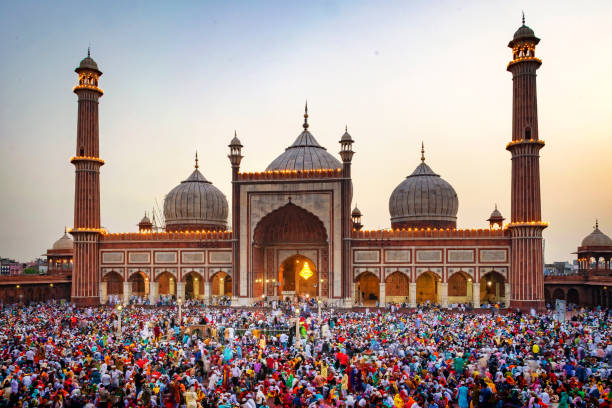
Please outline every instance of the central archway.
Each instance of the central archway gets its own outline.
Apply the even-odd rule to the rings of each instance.
[[[323,223],[317,216],[303,208],[289,202],[264,216],[257,224],[253,232],[252,259],[251,297],[259,298],[263,295],[271,297],[283,298],[299,296],[328,297],[328,255],[329,251],[327,231]]]
[[[317,282],[319,281],[317,270],[312,260],[302,255],[297,254],[288,258],[280,265],[279,274],[280,289],[283,296],[294,294],[301,298],[306,296],[317,297]]]

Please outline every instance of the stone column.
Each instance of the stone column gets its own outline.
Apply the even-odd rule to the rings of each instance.
[[[124,305],[128,305],[131,294],[132,284],[131,282],[123,282],[123,303]]]
[[[195,277],[194,276],[193,283],[193,298],[195,299],[199,299],[199,288],[200,282],[199,278]]]
[[[99,284],[100,304],[106,304],[108,300],[107,289],[107,282],[101,281]]]
[[[471,303],[473,300],[473,285],[471,277],[467,282],[467,289],[466,293],[467,301]]]
[[[409,285],[409,305],[412,309],[416,307],[416,303],[417,287],[416,282],[410,282]]]
[[[174,278],[172,276],[169,280],[169,295],[174,295],[176,294],[175,287],[176,282]]]
[[[212,301],[211,296],[211,284],[209,281],[205,281],[204,284],[204,299],[206,304],[211,304]]]
[[[511,290],[511,286],[510,284],[506,282],[504,285],[505,287],[505,307],[508,308],[510,303]]]
[[[353,285],[353,298],[355,303],[358,304],[359,304],[360,298],[360,291],[358,282],[354,282]]]
[[[472,295],[473,307],[476,308],[480,308],[480,283],[474,282],[472,285]]]
[[[185,299],[185,283],[183,282],[177,282],[177,299],[181,297],[184,301]]]
[[[154,305],[158,302],[159,298],[158,291],[159,293],[159,283],[157,282],[150,281],[149,286],[149,304]]]
[[[441,295],[441,304],[442,308],[448,308],[448,283],[446,282],[442,282],[440,283]]]
[[[381,307],[385,307],[386,303],[385,285],[387,285],[384,283],[380,283],[379,286],[379,306]]]

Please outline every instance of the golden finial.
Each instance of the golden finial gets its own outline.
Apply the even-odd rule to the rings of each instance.
[[[309,126],[308,121],[307,123],[308,118],[308,114],[307,99],[305,105],[304,121],[303,128],[306,130]]]
[[[197,151],[196,149],[195,158],[195,169],[198,169],[199,168],[198,161],[198,156]]]
[[[424,150],[424,144],[422,141],[421,156],[421,160],[424,164],[425,161]]]

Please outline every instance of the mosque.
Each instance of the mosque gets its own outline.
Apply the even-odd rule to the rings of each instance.
[[[397,175],[398,185],[389,195],[390,229],[364,230],[361,211],[354,207],[351,173],[354,140],[346,130],[339,138],[338,157],[319,144],[309,129],[307,107],[300,134],[263,172],[242,171],[239,163],[248,150],[235,134],[228,147],[232,178],[231,197],[227,197],[201,172],[196,155],[194,170],[166,195],[163,207],[164,226],[146,216],[139,222],[139,232],[107,232],[100,224],[100,167],[106,163],[99,155],[98,102],[103,93],[99,83],[102,72],[89,54],[76,69],[78,84],[73,88],[78,97],[78,113],[76,155],[69,160],[75,165],[75,196],[72,258],[65,257],[69,236],[62,237],[56,251],[49,251],[55,261],[71,265],[71,301],[79,305],[105,304],[111,295],[127,301],[133,294],[155,301],[166,294],[183,299],[201,299],[210,302],[221,296],[231,297],[232,305],[251,305],[262,299],[283,299],[310,296],[340,308],[398,302],[413,306],[429,302],[448,307],[457,303],[500,303],[512,308],[543,310],[545,303],[542,232],[547,226],[541,216],[539,153],[545,142],[539,138],[535,73],[542,63],[534,54],[539,40],[524,22],[508,44],[513,54],[506,68],[512,75],[513,98],[511,138],[506,146],[512,157],[510,222],[496,209],[489,215],[487,228],[457,229],[458,195],[454,188],[429,166],[422,148],[421,160],[407,177]],[[605,254],[608,270],[612,245]]]
[[[100,167],[105,163],[99,156],[98,104],[103,92],[99,85],[102,72],[89,54],[77,68],[78,117],[76,155],[70,159],[75,167],[74,227],[69,231],[74,238],[71,300],[82,305],[105,303],[111,294],[127,298],[136,294],[154,302],[162,295],[210,300],[219,296],[229,296],[233,305],[250,305],[264,298],[316,297],[339,307],[400,301],[412,305],[429,302],[442,304],[498,302],[523,309],[544,308],[542,231],[547,225],[541,218],[540,197],[539,150],[545,145],[538,132],[536,72],[542,62],[534,55],[539,39],[524,23],[515,33],[509,44],[513,56],[506,69],[513,75],[512,137],[506,146],[512,157],[511,218],[508,224],[496,208],[490,216],[488,229],[456,229],[459,199],[455,189],[430,167],[423,153],[413,172],[403,179],[389,196],[390,229],[372,231],[363,229],[360,210],[352,207],[353,197],[351,173],[354,140],[347,131],[340,136],[338,157],[319,144],[309,129],[307,107],[301,133],[264,171],[248,172],[240,168],[244,147],[235,134],[228,147],[232,176],[232,192],[229,198],[201,173],[197,159],[193,171],[166,195],[163,208],[165,224],[160,231],[146,215],[139,223],[139,232],[111,233],[100,227]]]

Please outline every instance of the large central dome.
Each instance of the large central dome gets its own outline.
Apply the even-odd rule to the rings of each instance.
[[[425,162],[424,151],[422,150],[421,164],[417,166],[413,173],[395,188],[389,200],[389,209],[391,217],[392,228],[456,228],[456,216],[458,209],[458,198],[454,188],[431,169]]]
[[[307,107],[304,116],[305,120],[303,126],[304,129],[294,142],[293,144],[286,148],[284,152],[268,165],[265,171],[278,170],[300,170],[323,169],[337,169],[342,167],[340,161],[328,152],[318,143],[314,137],[308,130],[309,125],[307,121],[308,120]]]

